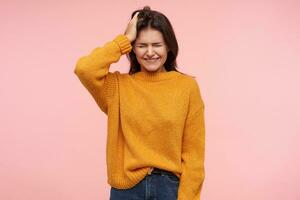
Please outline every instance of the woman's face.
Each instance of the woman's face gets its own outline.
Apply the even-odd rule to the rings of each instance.
[[[156,72],[156,71],[161,72],[162,72],[166,71],[164,66],[165,60],[166,62],[168,52],[168,48],[164,41],[163,36],[161,32],[151,28],[147,28],[140,31],[139,36],[135,41],[134,45],[133,50],[136,55],[137,60],[141,66],[141,71]]]

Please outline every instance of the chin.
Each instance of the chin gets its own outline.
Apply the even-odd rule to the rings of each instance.
[[[160,67],[156,68],[149,68],[145,67],[143,68],[147,71],[152,72],[160,71]]]

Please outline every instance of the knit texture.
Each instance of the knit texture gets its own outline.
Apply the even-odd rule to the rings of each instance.
[[[100,47],[95,48],[91,53],[78,59],[74,72],[82,83],[92,96],[99,107],[108,116],[107,131],[106,155],[108,184],[113,187],[120,189],[128,189],[134,186],[146,176],[151,167],[155,167],[171,171],[180,178],[178,193],[178,200],[199,200],[205,175],[204,166],[205,144],[204,105],[197,82],[192,76],[175,71],[149,73],[141,71],[131,75],[117,71],[109,72],[110,65],[117,62],[122,55],[129,53],[132,49],[131,43],[125,35],[119,34],[112,40]]]

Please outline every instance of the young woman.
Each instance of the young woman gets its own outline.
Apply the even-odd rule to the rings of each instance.
[[[134,11],[124,34],[119,34],[111,41],[100,47],[95,48],[90,54],[82,57],[77,61],[75,73],[94,99],[99,107],[108,117],[108,130],[106,152],[108,183],[111,187],[110,194],[110,200],[142,200],[146,199],[169,200],[199,200],[205,174],[204,167],[205,134],[204,117],[204,105],[197,82],[193,76],[182,73],[177,70],[176,58],[178,53],[178,44],[171,24],[165,15],[146,6],[141,10]],[[109,72],[110,65],[118,61],[122,55],[126,55],[130,62],[130,73],[120,73],[119,71]]]

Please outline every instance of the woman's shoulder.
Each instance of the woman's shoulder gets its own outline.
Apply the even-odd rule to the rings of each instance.
[[[197,84],[196,76],[191,74],[185,73],[178,71],[176,72],[179,73],[181,77],[181,80],[189,84]]]

